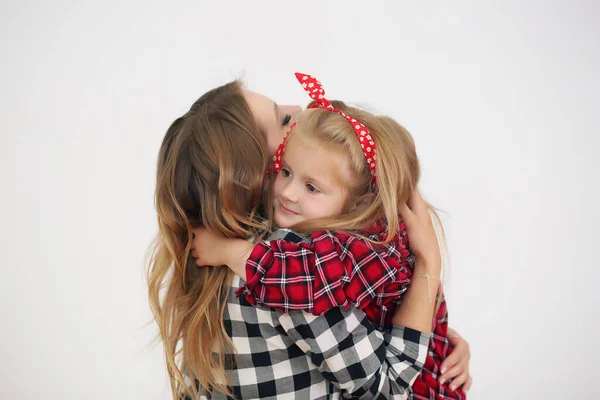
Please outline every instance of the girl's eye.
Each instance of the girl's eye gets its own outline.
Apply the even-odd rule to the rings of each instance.
[[[289,123],[291,119],[291,115],[287,114],[286,114],[282,122],[282,126],[287,126]]]
[[[310,184],[306,184],[306,188],[309,193],[319,193],[320,191],[314,185]]]
[[[286,178],[290,176],[291,176],[291,172],[286,168],[282,168],[281,171],[282,176]]]

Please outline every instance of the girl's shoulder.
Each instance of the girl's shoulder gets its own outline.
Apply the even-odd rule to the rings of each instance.
[[[387,222],[385,218],[381,218],[369,227],[363,230],[362,233],[370,239],[378,241],[386,241],[388,237],[388,226]],[[392,241],[407,241],[407,235],[406,224],[399,218],[397,229],[393,238]]]
[[[345,244],[349,242],[361,241],[365,241],[376,247],[380,247],[385,248],[390,246],[408,248],[408,237],[405,223],[401,220],[399,220],[398,226],[393,238],[386,245],[376,244],[388,241],[388,225],[386,220],[383,218],[376,221],[370,226],[362,229],[349,231],[341,230],[336,231],[328,230],[323,230],[312,233],[309,238],[312,243],[322,241],[330,241],[339,244]]]

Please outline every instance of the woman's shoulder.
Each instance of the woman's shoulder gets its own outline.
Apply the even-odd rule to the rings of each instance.
[[[310,236],[304,235],[294,231],[290,229],[278,229],[271,234],[266,241],[283,240],[287,242],[293,243],[310,242]]]

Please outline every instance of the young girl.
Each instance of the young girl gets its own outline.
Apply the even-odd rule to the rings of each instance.
[[[418,183],[420,172],[413,139],[407,131],[390,118],[378,116],[335,102],[335,107],[326,99],[320,83],[308,75],[296,74],[299,81],[315,102],[291,128],[274,156],[273,171],[277,172],[272,189],[270,216],[278,228],[292,228],[306,237],[287,230],[286,238],[256,243],[242,269],[234,262],[223,262],[248,282],[236,292],[243,294],[251,304],[269,306],[280,311],[301,310],[320,315],[334,307],[358,307],[382,332],[390,328],[392,316],[412,279],[426,279],[430,288],[430,302],[435,301],[440,277],[413,273],[415,256],[409,248],[405,225],[399,218],[400,209],[408,200]],[[432,327],[433,332],[425,367],[413,386],[414,397],[418,399],[466,399],[462,390],[451,391],[449,385],[438,383],[441,361],[449,355],[452,349],[447,337],[447,314],[445,301],[441,300]],[[253,246],[242,240],[231,239],[224,254],[234,254],[233,245],[249,250]],[[195,248],[203,248],[202,238],[196,238]]]

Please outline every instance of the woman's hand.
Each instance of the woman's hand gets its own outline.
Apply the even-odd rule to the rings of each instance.
[[[400,213],[407,227],[409,244],[416,256],[415,275],[419,275],[419,279],[413,279],[403,299],[392,320],[393,324],[408,327],[426,333],[430,333],[434,314],[435,302],[431,300],[438,291],[439,280],[427,277],[427,275],[439,278],[441,270],[441,259],[438,244],[429,209],[429,208],[416,189],[409,200],[409,204],[401,206]]]
[[[441,257],[438,243],[428,206],[421,196],[419,191],[415,189],[409,200],[407,205],[401,206],[400,213],[405,223],[406,223],[410,247],[415,254],[420,265],[425,268],[429,274],[439,277],[441,269]]]
[[[453,391],[462,385],[462,388],[465,393],[469,390],[472,384],[472,378],[469,373],[470,349],[469,345],[457,332],[450,328],[448,328],[448,337],[450,342],[454,347],[452,353],[441,363],[441,370],[442,374],[439,379],[440,385],[452,379],[450,387]]]
[[[417,258],[417,266],[424,266],[427,273],[439,277],[441,269],[441,257],[438,243],[428,206],[416,189],[409,200],[408,205],[401,206],[400,213],[406,224],[410,246]],[[441,367],[442,374],[439,379],[441,384],[452,379],[450,386],[453,391],[462,385],[465,392],[469,390],[472,384],[472,379],[469,374],[470,346],[457,332],[449,327],[448,332],[449,341],[454,347],[452,353],[442,362]]]

